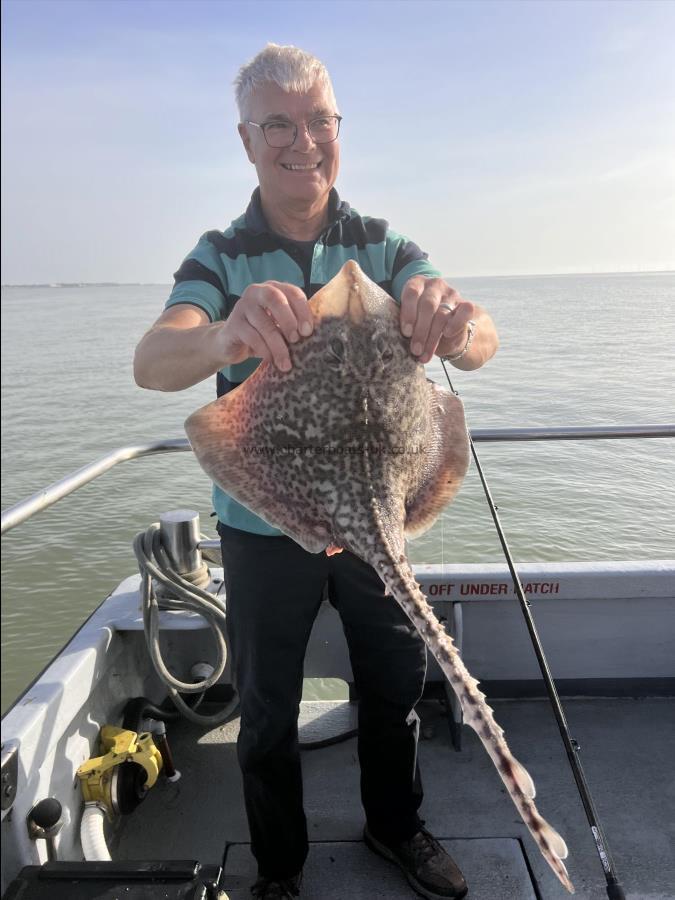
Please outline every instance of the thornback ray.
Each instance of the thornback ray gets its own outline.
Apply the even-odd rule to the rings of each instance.
[[[566,889],[575,893],[562,860],[569,855],[564,840],[537,811],[533,779],[512,754],[476,679],[468,672],[451,638],[440,625],[415,578],[405,552],[405,539],[429,528],[458,491],[469,465],[469,442],[462,404],[458,397],[426,379],[423,366],[415,360],[399,327],[400,310],[391,297],[363,273],[356,261],[349,261],[309,302],[314,318],[314,334],[289,347],[293,369],[285,374],[264,361],[242,385],[191,415],[184,426],[196,457],[211,479],[231,496],[312,553],[343,547],[374,567],[390,593],[411,620],[457,694],[466,722],[479,736],[540,851]]]

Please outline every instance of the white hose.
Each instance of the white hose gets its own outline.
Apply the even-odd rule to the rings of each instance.
[[[105,811],[94,802],[85,803],[85,807],[82,817],[80,832],[80,837],[85,861],[112,861],[106,842],[104,832]]]
[[[223,710],[211,715],[205,715],[195,712],[182,698],[179,693],[202,693],[217,683],[224,672],[227,660],[227,635],[225,606],[221,598],[187,581],[173,569],[171,562],[161,542],[159,523],[154,523],[144,532],[139,533],[134,540],[133,545],[141,574],[141,596],[145,636],[151,660],[157,673],[166,686],[174,704],[183,716],[204,727],[212,727],[231,719],[240,704],[236,694]],[[210,674],[197,683],[183,682],[171,674],[161,654],[159,617],[160,609],[186,610],[200,614],[209,625],[216,642],[218,659]],[[153,583],[153,579],[163,585],[173,596],[157,597]]]

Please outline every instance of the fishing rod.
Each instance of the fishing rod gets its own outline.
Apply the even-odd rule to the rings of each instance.
[[[617,874],[614,862],[591,795],[579,757],[580,746],[576,740],[570,737],[568,724],[544,652],[530,609],[530,602],[525,596],[495,505],[469,430],[467,430],[471,451],[508,566],[525,620],[567,755],[603,868],[607,884],[606,887],[609,900],[625,900],[625,895]],[[459,393],[454,387],[450,378],[444,357],[440,357],[450,389],[455,396],[459,397]]]

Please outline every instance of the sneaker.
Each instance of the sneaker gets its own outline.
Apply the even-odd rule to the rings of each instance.
[[[299,895],[301,876],[286,879],[276,880],[260,876],[251,888],[251,892],[254,898],[258,900],[291,900]]]
[[[369,849],[399,866],[410,884],[417,893],[429,900],[459,900],[467,895],[468,887],[460,869],[435,838],[422,827],[411,839],[392,845],[384,844],[373,836],[366,825],[364,832],[364,840]]]

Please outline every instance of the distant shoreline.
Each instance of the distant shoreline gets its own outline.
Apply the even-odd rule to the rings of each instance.
[[[462,275],[446,276],[459,279],[480,278],[490,279],[513,278],[575,277],[582,276],[602,277],[606,276],[627,275],[675,274],[675,269],[666,269],[662,270],[644,270],[593,272],[526,273],[491,275]],[[1,288],[52,288],[119,287],[133,286],[138,287],[173,287],[172,283],[154,282],[55,282],[53,283],[9,283],[0,285]]]

